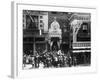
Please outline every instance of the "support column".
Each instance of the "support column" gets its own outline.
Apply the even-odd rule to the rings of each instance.
[[[23,29],[26,29],[26,14],[24,14],[23,17]]]
[[[60,49],[60,43],[61,42],[57,41],[58,49]]]
[[[48,50],[47,41],[45,45],[46,45],[46,52]]]
[[[60,38],[60,50],[61,48],[62,38],[61,40]]]
[[[33,45],[33,55],[35,55],[35,36],[34,38],[33,42],[34,40]]]
[[[74,44],[77,40],[77,36],[76,33],[73,33],[73,42]]]
[[[52,50],[52,46],[53,42],[51,40],[50,45],[50,50]]]
[[[52,49],[52,45],[51,38],[49,38],[48,43],[49,41],[50,49],[51,50]]]
[[[77,34],[81,26],[82,22],[83,21],[75,20],[71,23],[71,27],[73,28],[73,43],[77,41]]]
[[[46,51],[48,51],[48,38],[46,36],[45,40],[46,42],[45,43]]]

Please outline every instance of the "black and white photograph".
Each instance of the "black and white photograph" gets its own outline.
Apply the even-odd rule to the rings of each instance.
[[[96,51],[97,51],[95,43],[96,43],[95,38],[98,35],[94,35],[97,33],[96,30],[96,8],[87,7],[83,6],[84,7],[65,5],[47,5],[27,3],[20,3],[14,2],[13,5],[13,11],[12,16],[13,14],[12,23],[12,54],[12,58],[11,63],[12,61],[12,68],[11,66],[12,71],[11,73],[14,78],[23,78],[40,77],[44,77],[49,76],[47,77],[55,76],[64,75],[66,76],[70,74],[90,73],[98,71],[97,70],[97,56]]]
[[[22,62],[22,69],[24,70],[39,69],[58,68],[67,68],[78,67],[82,67],[91,66],[91,13],[79,12],[70,12],[50,11],[32,10],[27,10],[27,9],[22,11],[22,24],[23,28],[22,32],[23,34],[22,38],[23,42],[22,47],[23,45]]]

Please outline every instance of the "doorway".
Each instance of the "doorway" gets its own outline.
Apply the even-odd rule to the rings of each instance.
[[[58,51],[59,48],[58,47],[57,41],[54,41],[52,47],[52,51]]]

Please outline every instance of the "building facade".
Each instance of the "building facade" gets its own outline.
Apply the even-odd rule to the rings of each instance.
[[[69,51],[71,55],[74,62],[74,58],[77,59],[77,64],[90,64],[91,59],[91,15],[88,13],[79,13],[61,12],[53,12],[39,11],[23,10],[23,53],[29,55],[36,55],[36,51],[37,52],[40,54],[41,54],[46,51],[52,51],[57,50],[55,51],[62,50],[66,55]]]
[[[73,36],[72,49],[73,55],[77,57],[79,65],[80,64],[85,64],[83,63],[88,64],[92,63],[91,62],[91,14],[87,13],[75,13],[71,16],[70,20],[70,24],[73,31]]]

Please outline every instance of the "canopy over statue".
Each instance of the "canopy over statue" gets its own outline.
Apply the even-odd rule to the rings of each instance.
[[[50,36],[61,37],[61,32],[60,25],[57,21],[55,16],[54,19],[54,21],[52,22],[50,26],[49,31]]]
[[[58,22],[56,21],[56,17],[54,17],[54,20],[51,24],[51,29],[55,30],[60,28],[60,26]]]

